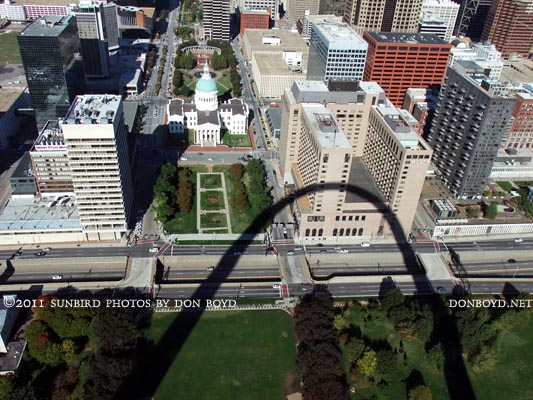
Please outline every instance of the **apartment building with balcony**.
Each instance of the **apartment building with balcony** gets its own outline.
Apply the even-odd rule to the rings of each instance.
[[[516,99],[506,91],[500,81],[490,80],[484,67],[472,61],[457,61],[453,67],[448,68],[444,82],[439,95],[437,107],[427,138],[434,151],[434,164],[442,181],[457,198],[479,198],[482,194],[499,147],[511,128]]]

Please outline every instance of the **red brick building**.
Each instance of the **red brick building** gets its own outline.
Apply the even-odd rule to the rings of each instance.
[[[519,93],[516,97],[517,100],[513,111],[514,121],[511,130],[506,139],[505,148],[533,148],[533,95],[529,93]]]
[[[489,40],[501,52],[503,57],[507,58],[512,54],[519,54],[527,59],[533,47],[533,0],[501,0],[499,1],[493,1],[486,20],[481,38],[482,41]]]
[[[244,10],[240,15],[240,36],[244,35],[245,29],[270,29],[271,13],[271,9],[267,8],[266,10]]]
[[[397,107],[402,107],[407,88],[428,88],[434,85],[442,84],[451,50],[453,46],[432,34],[393,33],[383,32],[365,32],[363,38],[369,43],[363,81],[373,81],[379,83],[385,92],[389,100]]]

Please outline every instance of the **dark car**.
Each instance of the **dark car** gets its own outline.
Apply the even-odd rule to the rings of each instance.
[[[327,253],[327,250],[323,249],[319,251],[321,252],[319,253]]]
[[[36,256],[45,256],[47,253],[44,251],[40,251],[34,254]]]
[[[323,247],[323,244],[321,243],[319,243],[315,246],[319,247]]]
[[[516,263],[516,260],[514,259],[508,259],[507,262],[510,263]]]

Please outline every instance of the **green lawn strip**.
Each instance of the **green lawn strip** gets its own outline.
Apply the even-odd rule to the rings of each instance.
[[[185,214],[181,213],[176,214],[175,218],[169,221],[164,225],[164,229],[169,233],[179,234],[194,233],[198,233],[197,226],[196,227],[197,203],[196,192],[194,192],[194,198],[192,208],[190,212]],[[195,165],[191,166],[186,166],[193,172],[189,178],[193,185],[194,190],[196,189],[197,179],[197,173],[207,171],[206,166],[200,166]]]
[[[201,175],[200,183],[200,187],[204,189],[222,188],[222,177],[218,174],[208,174],[204,175]]]
[[[200,193],[201,198],[200,207],[205,210],[219,210],[224,208],[223,191],[210,190],[206,191]]]
[[[295,339],[291,317],[283,311],[232,311],[228,312],[210,312],[204,313],[176,357],[156,392],[155,400],[193,399],[197,400],[208,399],[227,400],[242,399],[252,400],[257,399],[280,400],[285,398],[284,383],[289,373],[295,369]],[[157,342],[176,316],[175,312],[153,315],[151,327],[147,333],[147,338]],[[150,362],[157,363],[159,358],[166,355],[150,353]],[[181,327],[177,327],[170,337],[178,337]],[[148,370],[151,363],[143,363]]]
[[[17,40],[18,32],[9,32],[0,34],[0,62],[3,64],[7,63],[12,64],[22,64],[22,61]]]
[[[533,369],[533,334],[533,317],[530,313],[522,325],[510,327],[510,331],[501,334],[497,341],[496,348],[496,360],[494,368],[477,371],[468,365],[469,376],[477,398],[485,400],[508,399],[524,399],[533,398],[533,388],[531,384],[531,376]]]
[[[250,147],[251,145],[249,136],[246,134],[242,135],[232,134],[226,133],[223,137],[222,139],[223,143],[231,147]]]
[[[208,213],[206,214],[202,214],[200,217],[200,223],[202,228],[225,228],[227,227],[226,220],[226,216],[225,214],[213,213]]]
[[[226,187],[228,195],[228,200],[230,203],[230,215],[232,230],[235,233],[244,232],[252,222],[254,219],[255,215],[251,209],[246,210],[238,209],[231,205],[231,193],[233,193],[233,189],[234,181],[229,172],[230,166],[216,166],[213,171],[220,172],[224,172],[225,176]]]
[[[510,182],[504,181],[498,181],[497,183],[504,191],[509,192],[512,190],[514,190],[514,188]]]

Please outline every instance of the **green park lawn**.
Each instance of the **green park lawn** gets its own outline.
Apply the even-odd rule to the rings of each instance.
[[[224,208],[224,204],[223,191],[210,190],[210,191],[201,192],[201,200],[200,205],[201,209],[208,210],[208,211],[215,210],[219,210]]]
[[[478,371],[469,368],[470,379],[477,399],[489,400],[510,399],[533,399],[533,388],[531,384],[531,376],[533,372],[533,333],[533,316],[530,312],[529,318],[519,326],[514,326],[498,338],[496,346],[497,352],[497,358],[496,365],[490,369]]]
[[[193,399],[198,400],[224,400],[247,399],[283,400],[292,390],[286,390],[287,381],[294,376],[296,347],[292,319],[287,313],[280,311],[230,311],[228,312],[208,312],[203,314],[173,361],[155,394],[155,400]],[[151,326],[147,333],[147,339],[157,343],[168,328],[177,314],[173,313],[153,314]],[[148,370],[150,362],[156,363],[160,355],[149,353],[149,362],[144,364]],[[175,338],[180,336],[181,325],[174,328],[169,337]]]
[[[510,182],[504,181],[498,181],[497,183],[505,192],[509,192],[512,190],[514,190],[514,188]]]
[[[513,327],[499,338],[496,345],[496,362],[494,367],[480,370],[475,370],[469,363],[465,361],[476,398],[486,400],[513,399],[526,399],[533,398],[533,389],[530,384],[531,374],[533,370],[533,337],[531,333],[533,329],[533,315],[529,313],[529,320],[519,327]],[[404,380],[412,370],[420,371],[426,384],[431,390],[434,400],[446,400],[450,399],[443,372],[435,368],[427,357],[423,343],[416,338],[410,341],[404,340],[403,345],[407,358],[404,366],[403,356],[399,353],[397,368],[385,378],[389,384],[389,393],[387,399],[400,399],[406,396]],[[360,314],[352,311],[350,321],[361,329],[363,335],[374,341],[386,340],[394,347],[398,347],[400,339],[391,322],[374,314],[371,320],[363,321]],[[355,382],[350,380],[349,374],[347,374],[349,385],[356,387],[358,393],[368,398],[375,394],[377,399],[382,399],[381,395],[374,385],[370,385],[363,380]],[[346,356],[343,361],[345,366],[345,371],[349,370]]]
[[[205,175],[202,175],[201,178],[200,183],[200,187],[204,189],[208,189],[221,188],[222,186],[222,180],[220,175],[218,174],[209,174]]]
[[[202,228],[227,228],[226,218],[226,214],[212,213],[202,214],[200,217],[200,223]]]
[[[6,33],[0,34],[0,63],[5,64],[5,63],[16,64],[22,64],[17,38],[18,34],[17,32],[10,32]]]
[[[251,145],[249,136],[247,134],[243,135],[239,135],[226,133],[222,138],[222,142],[227,145],[231,147],[250,147]]]
[[[244,232],[252,222],[255,216],[253,211],[251,209],[245,210],[240,209],[235,207],[231,204],[230,195],[233,191],[234,180],[231,176],[229,172],[231,166],[224,166],[220,165],[214,167],[214,171],[219,172],[223,172],[225,177],[226,187],[227,192],[228,196],[228,200],[230,203],[230,217],[233,233],[239,233]]]

